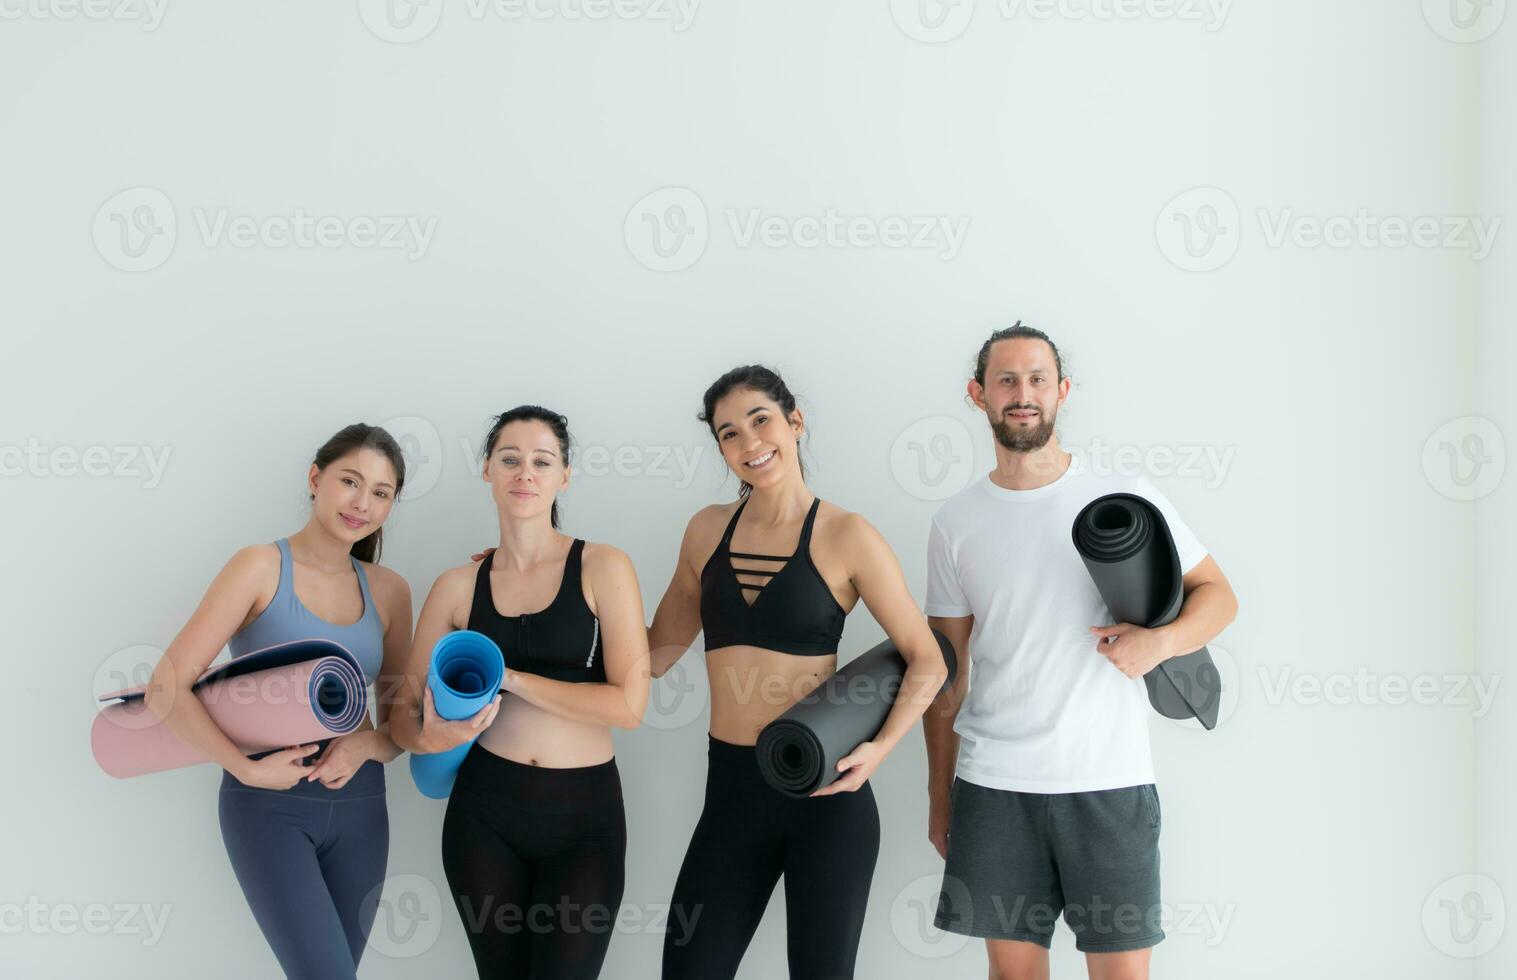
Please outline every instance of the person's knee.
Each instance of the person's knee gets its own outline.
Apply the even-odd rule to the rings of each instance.
[[[1120,953],[1092,954],[1087,955],[1089,977],[1093,980],[1148,980],[1151,950],[1146,949]]]
[[[1048,980],[1049,976],[1047,965],[1043,963],[1042,967],[1027,963],[1007,964],[1000,964],[991,960],[989,972],[989,980]]]
[[[1091,974],[1092,980],[1149,980],[1149,971],[1147,965],[1137,966],[1125,966]]]
[[[989,962],[989,980],[1049,980],[1049,959],[1047,950],[1035,943],[1009,940],[987,940],[987,955]]]

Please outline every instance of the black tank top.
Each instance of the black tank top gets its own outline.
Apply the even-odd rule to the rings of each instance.
[[[747,501],[746,497],[733,514],[719,543],[702,570],[700,606],[706,652],[734,645],[747,645],[791,654],[820,656],[837,653],[846,615],[810,558],[810,539],[820,499],[816,497],[805,519],[796,551],[791,556],[774,556],[730,551],[730,542]],[[743,584],[731,562],[732,557],[767,563],[783,562],[783,566],[767,571],[744,568],[741,573],[768,579],[762,586]],[[743,590],[759,592],[751,607],[745,600]]]
[[[571,545],[558,591],[551,603],[542,611],[514,616],[502,616],[493,603],[489,577],[495,552],[487,555],[478,568],[468,628],[488,636],[500,646],[508,669],[564,681],[583,682],[602,682],[606,681],[598,623],[584,599],[581,574],[584,540],[576,538]]]

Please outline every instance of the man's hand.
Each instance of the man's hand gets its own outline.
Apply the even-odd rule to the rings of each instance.
[[[1173,655],[1163,633],[1156,630],[1125,623],[1110,626],[1092,626],[1091,631],[1096,637],[1096,649],[1128,678],[1140,678]]]

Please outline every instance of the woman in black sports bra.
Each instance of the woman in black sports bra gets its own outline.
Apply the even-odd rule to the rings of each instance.
[[[649,690],[643,604],[632,565],[624,553],[606,544],[588,544],[559,533],[556,496],[570,481],[568,425],[563,417],[536,406],[523,406],[498,416],[486,440],[483,478],[491,485],[500,526],[500,544],[479,563],[449,570],[437,579],[420,615],[394,738],[415,752],[440,752],[480,735],[460,767],[443,823],[442,861],[480,976],[583,980],[599,975],[623,893],[626,832],[620,780],[613,754],[611,727],[635,728],[641,721]],[[500,700],[464,721],[445,721],[436,714],[425,680],[432,649],[443,634],[462,627],[485,634],[501,646],[507,667]]]
[[[675,885],[663,952],[663,980],[727,980],[734,975],[781,874],[785,881],[788,962],[791,980],[852,978],[879,841],[879,817],[868,779],[885,756],[922,716],[947,674],[940,651],[887,543],[865,519],[816,498],[806,486],[797,446],[805,422],[783,380],[762,366],[745,366],[726,373],[705,392],[703,415],[731,469],[743,480],[739,504],[708,506],[689,521],[676,570],[649,630],[652,675],[667,672],[704,628],[711,692],[711,724],[705,804]],[[794,799],[770,788],[760,775],[753,746],[761,729],[834,672],[845,616],[861,597],[909,664],[902,692],[880,732],[840,761],[837,781],[806,798]]]

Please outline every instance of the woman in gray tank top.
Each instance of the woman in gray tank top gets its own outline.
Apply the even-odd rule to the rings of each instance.
[[[189,687],[226,645],[234,656],[293,640],[320,638],[337,641],[355,656],[369,682],[402,672],[411,637],[411,597],[405,580],[380,564],[381,527],[404,483],[404,463],[398,444],[385,430],[359,423],[343,428],[318,450],[306,478],[313,507],[305,527],[287,538],[243,548],[226,563],[155,669],[147,702],[175,735],[224,767],[218,805],[221,828],[231,864],[256,920],[286,976],[293,978],[353,978],[374,920],[386,868],[389,834],[383,766],[401,753],[388,734],[389,698],[376,697],[377,727],[368,718],[356,732],[321,742],[246,757],[219,729]]]

